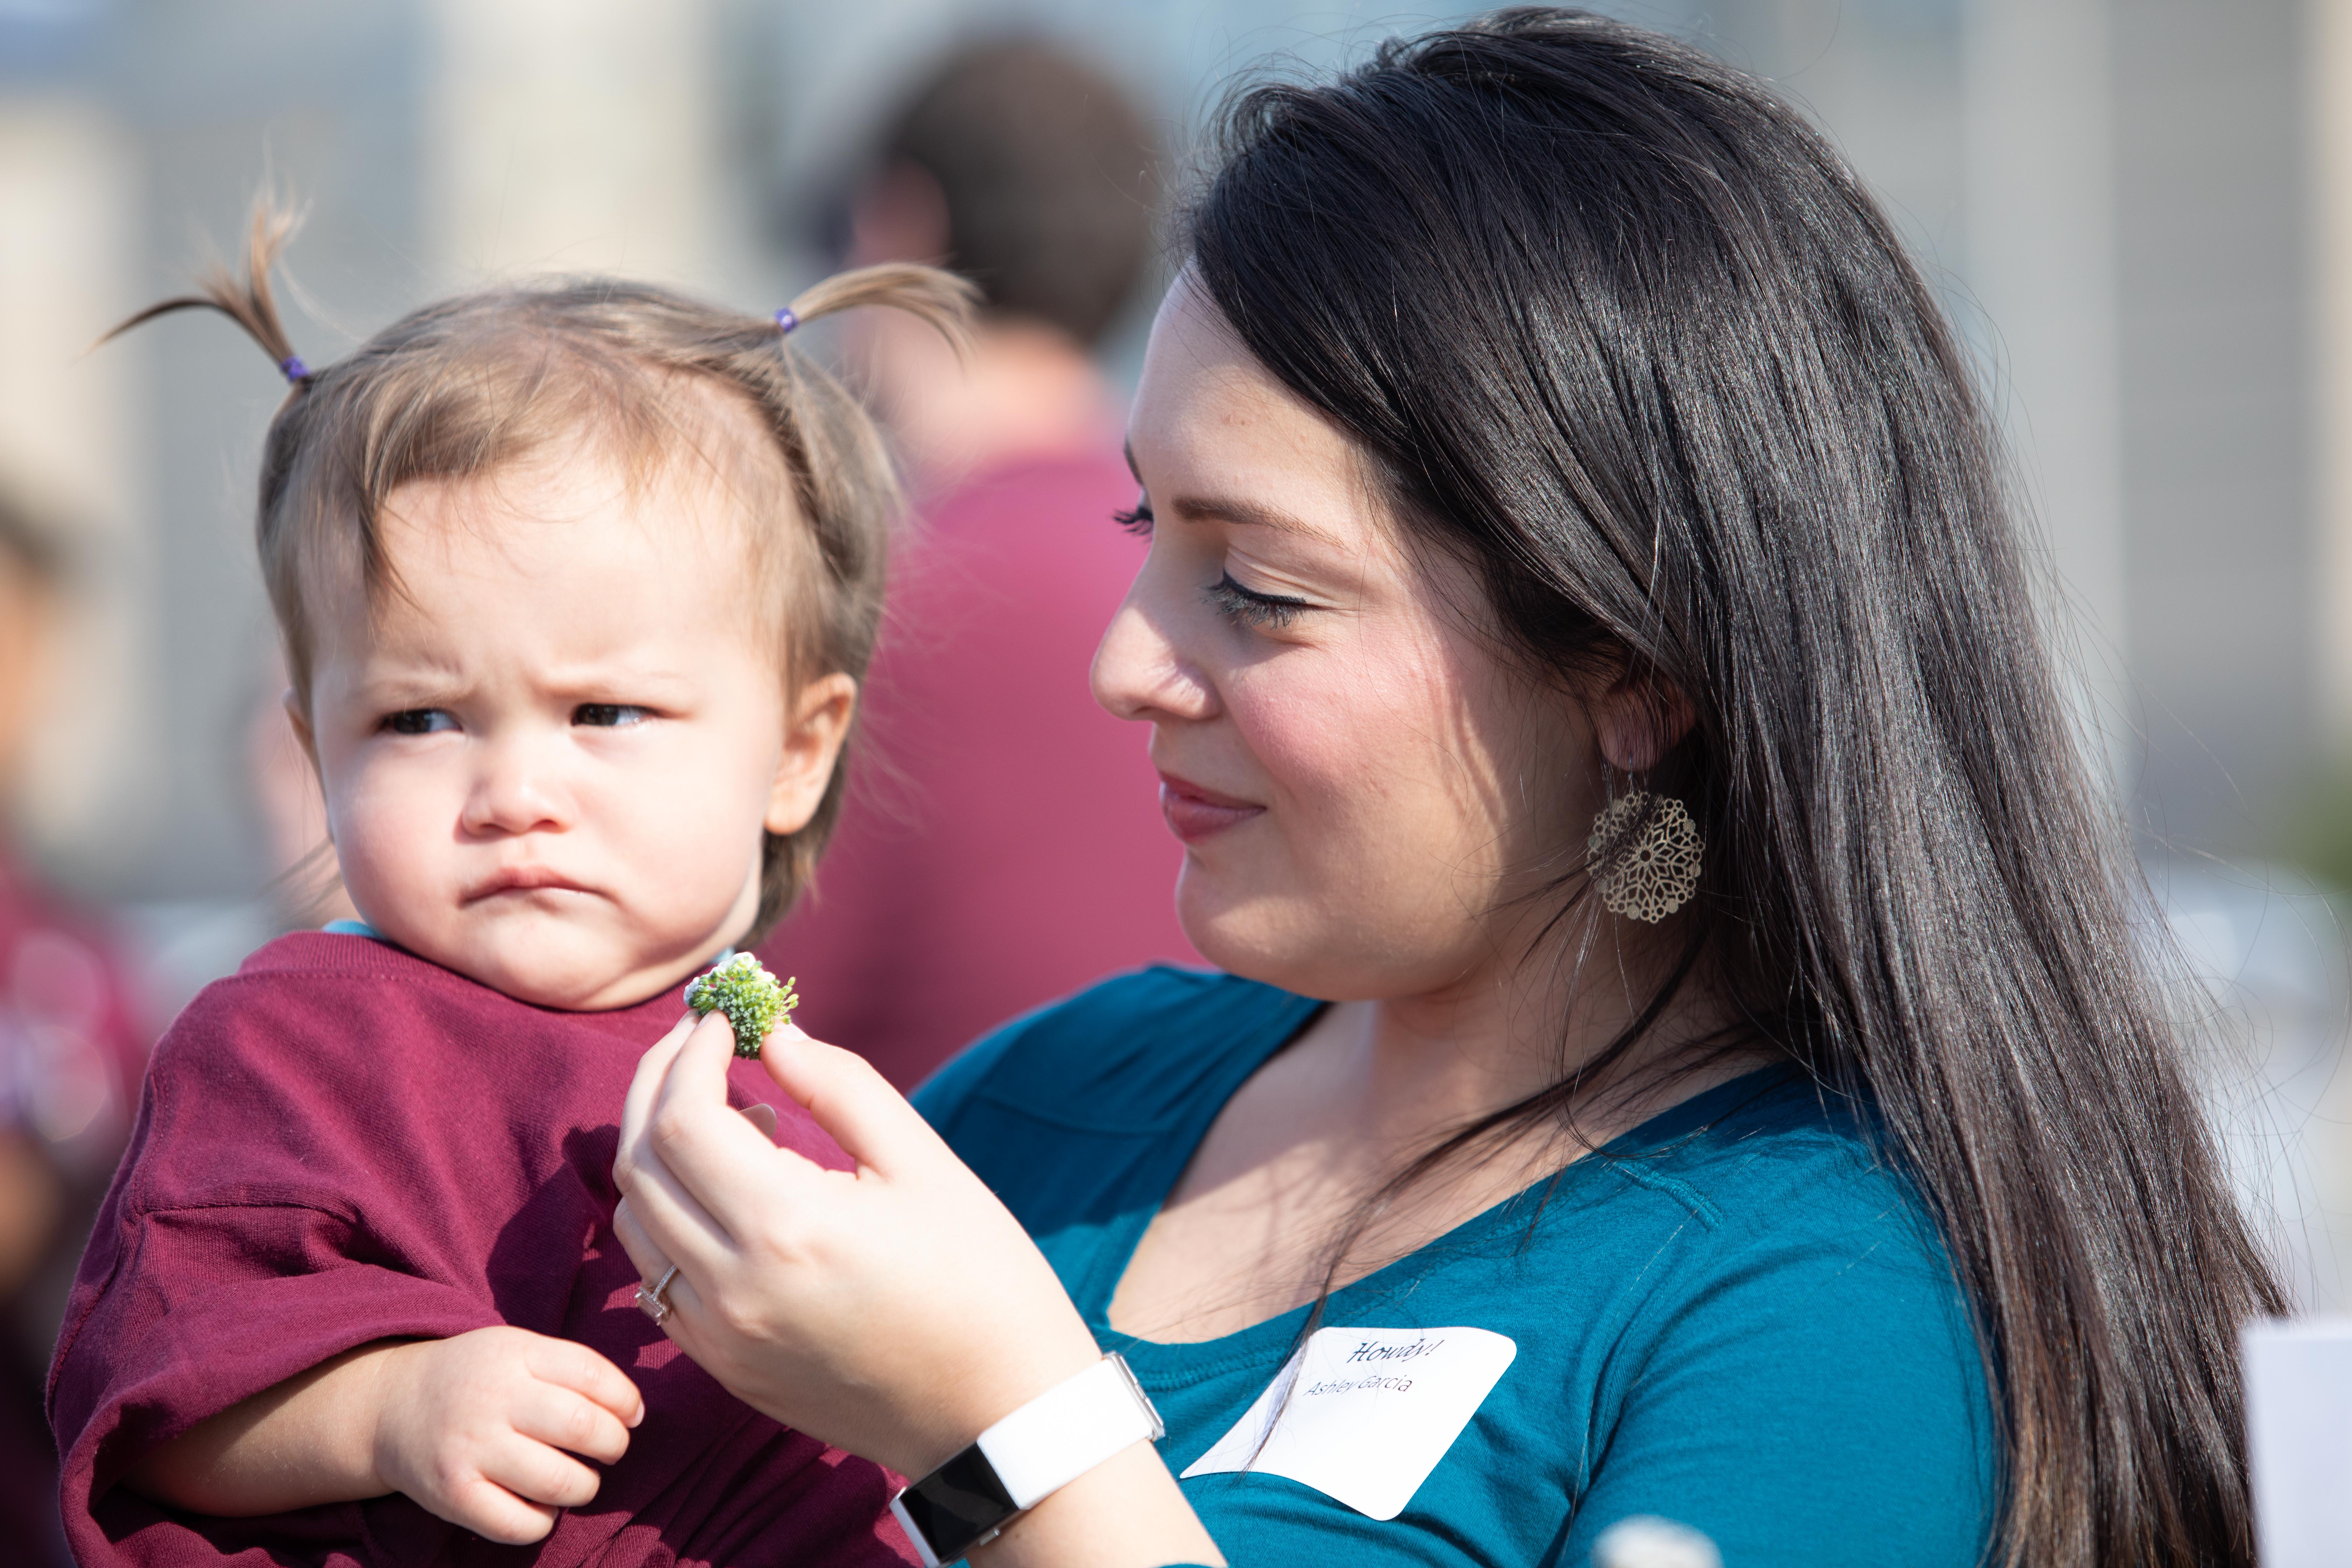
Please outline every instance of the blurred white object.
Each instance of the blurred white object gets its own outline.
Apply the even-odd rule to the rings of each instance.
[[[2338,1259],[2352,1172],[2340,1074],[2352,989],[2343,922],[2323,891],[2285,868],[2180,859],[2147,867],[2190,987],[2171,999],[2188,1045],[2196,1083],[2231,1184],[2300,1311],[2327,1310],[2347,1304],[2347,1281]],[[2159,977],[2172,973],[2158,954]]]
[[[1721,1556],[1707,1536],[1681,1523],[1653,1516],[1634,1516],[1619,1521],[1601,1533],[1594,1544],[1591,1568],[1722,1568]]]
[[[2249,1451],[2261,1563],[2266,1568],[2339,1568],[2352,1561],[2352,1318],[2328,1317],[2249,1324],[2242,1334],[2250,1441]]]

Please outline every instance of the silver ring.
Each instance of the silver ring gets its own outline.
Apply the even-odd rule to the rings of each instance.
[[[635,1304],[657,1325],[661,1324],[674,1310],[663,1296],[678,1273],[678,1267],[673,1264],[649,1290],[641,1281],[635,1288]]]

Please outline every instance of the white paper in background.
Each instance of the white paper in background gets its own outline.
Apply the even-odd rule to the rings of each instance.
[[[1232,1429],[1182,1473],[1184,1477],[1245,1470],[1279,1476],[1305,1484],[1375,1520],[1393,1519],[1435,1468],[1517,1354],[1514,1340],[1476,1328],[1393,1329],[1328,1327],[1318,1331]]]
[[[2352,1562],[2352,1319],[2337,1317],[2252,1323],[2242,1333],[2251,1468],[2262,1568],[2342,1568]]]

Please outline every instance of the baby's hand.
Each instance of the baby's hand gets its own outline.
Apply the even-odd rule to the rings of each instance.
[[[550,1532],[558,1509],[585,1505],[598,1491],[599,1475],[570,1453],[610,1464],[621,1458],[645,1407],[634,1384],[608,1360],[580,1344],[501,1325],[400,1346],[384,1357],[377,1395],[374,1461],[381,1484],[409,1497],[427,1510],[493,1542],[525,1545]]]

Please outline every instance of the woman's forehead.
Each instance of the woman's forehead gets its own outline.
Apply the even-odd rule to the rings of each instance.
[[[1244,503],[1307,521],[1371,523],[1379,510],[1363,449],[1326,416],[1265,370],[1204,296],[1180,279],[1156,321],[1129,426],[1129,453],[1158,510],[1188,500]]]

